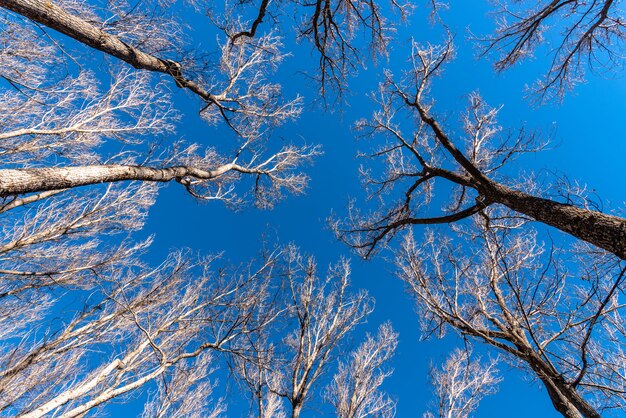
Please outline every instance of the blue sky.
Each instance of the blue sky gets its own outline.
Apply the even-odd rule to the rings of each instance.
[[[367,289],[377,302],[375,311],[357,334],[367,331],[373,332],[380,323],[390,320],[401,337],[393,365],[395,372],[384,387],[398,402],[397,417],[421,416],[431,398],[431,389],[428,385],[428,367],[432,362],[441,363],[456,342],[453,337],[440,341],[419,342],[418,318],[401,282],[393,276],[393,265],[381,257],[366,262],[349,253],[348,249],[334,238],[325,223],[332,210],[342,215],[349,197],[363,201],[364,195],[357,172],[360,162],[355,155],[360,146],[351,129],[354,120],[370,115],[372,108],[365,94],[375,89],[380,70],[387,68],[399,73],[407,61],[409,40],[437,43],[443,40],[442,28],[429,26],[426,9],[417,10],[406,25],[400,26],[389,62],[380,62],[350,80],[351,92],[343,109],[307,108],[300,119],[276,132],[276,138],[302,138],[308,143],[322,143],[324,152],[307,171],[312,179],[306,195],[288,197],[270,212],[249,207],[235,213],[219,204],[198,204],[175,184],[163,188],[143,233],[157,235],[151,255],[156,261],[172,248],[189,247],[200,252],[212,253],[224,251],[227,259],[240,262],[255,255],[260,246],[261,234],[268,232],[282,243],[295,243],[305,252],[314,255],[322,267],[348,254],[352,259],[354,287]],[[601,197],[605,208],[622,209],[624,204],[625,140],[626,80],[619,74],[609,79],[589,75],[588,81],[566,96],[564,104],[548,104],[535,109],[524,96],[524,86],[533,82],[546,70],[545,50],[539,50],[534,60],[524,63],[501,75],[495,74],[490,59],[477,59],[477,48],[465,40],[469,27],[475,33],[487,33],[493,26],[486,1],[456,2],[441,16],[455,36],[458,56],[435,84],[432,93],[437,102],[433,112],[456,124],[470,92],[478,90],[491,106],[504,105],[499,120],[504,127],[514,129],[523,125],[554,133],[553,146],[540,154],[524,156],[509,168],[511,176],[524,172],[557,172],[588,185]],[[501,370],[505,378],[497,394],[484,400],[475,415],[481,417],[557,417],[547,396],[538,384],[530,382],[520,373],[502,366]],[[225,128],[209,128],[199,119],[195,100],[177,91],[176,104],[184,113],[182,137],[208,145],[233,139]],[[309,100],[315,98],[316,91],[304,77],[297,73],[303,60],[313,64],[309,44],[299,44],[280,72],[287,95],[299,92]],[[231,415],[244,414],[246,409],[234,406]],[[550,234],[557,240],[563,235],[553,230]]]

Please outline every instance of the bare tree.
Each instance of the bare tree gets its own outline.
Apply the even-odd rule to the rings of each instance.
[[[197,166],[179,164],[165,167],[124,164],[103,164],[88,166],[6,169],[0,170],[0,197],[4,197],[23,194],[64,190],[87,185],[131,180],[147,182],[165,182],[176,181],[184,185],[193,196],[205,199],[223,198],[221,182],[215,182],[223,177],[232,179],[231,173],[252,174],[259,178],[267,176],[276,191],[285,186],[294,192],[303,192],[307,177],[300,175],[283,176],[281,171],[297,166],[300,158],[309,158],[317,153],[315,147],[305,151],[290,147],[282,150],[252,167],[241,166],[233,162],[217,165],[212,169],[198,168],[209,165],[215,155],[209,154],[203,157],[192,157]],[[211,181],[219,186],[213,192]]]
[[[280,63],[279,39],[268,35],[259,40],[260,49],[245,43],[221,50],[221,69],[226,81],[214,81],[221,87],[219,112],[237,132],[239,141],[227,150],[178,141],[163,146],[159,144],[173,134],[178,118],[164,84],[152,82],[146,73],[113,68],[108,87],[106,74],[93,74],[82,65],[67,64],[70,53],[45,32],[6,11],[2,17],[1,77],[12,86],[0,94],[0,152],[3,158],[0,204],[2,236],[0,243],[0,322],[3,338],[0,348],[0,411],[13,416],[80,416],[118,400],[157,388],[146,408],[146,415],[166,416],[177,414],[203,416],[223,409],[223,401],[208,398],[211,376],[222,352],[247,356],[244,337],[275,319],[267,297],[268,281],[279,254],[270,254],[257,270],[211,273],[212,258],[198,259],[187,251],[174,254],[158,267],[150,267],[141,260],[153,238],[137,241],[132,233],[143,228],[148,209],[154,204],[159,183],[177,181],[195,198],[239,205],[244,199],[269,208],[284,190],[303,192],[307,177],[293,169],[319,152],[317,147],[284,145],[277,149],[265,142],[270,129],[298,115],[300,100],[281,103],[279,86],[267,82],[266,75]],[[80,14],[86,26],[98,21],[83,3],[66,2],[67,15]],[[105,21],[116,30],[115,38],[139,33],[133,19],[116,23]],[[159,50],[163,41],[149,36],[140,43],[148,50]],[[237,183],[247,183],[251,192],[235,192]],[[208,107],[201,112],[211,123],[216,118]]]
[[[269,207],[285,188],[293,192],[303,192],[307,177],[293,171],[298,162],[318,154],[317,148],[286,146],[276,153],[267,155],[255,148],[259,139],[248,139],[234,154],[230,161],[210,148],[201,153],[197,145],[176,144],[163,150],[156,148],[146,154],[140,147],[157,136],[171,133],[176,119],[162,90],[148,85],[146,77],[122,71],[104,93],[100,93],[94,78],[86,73],[45,86],[27,95],[18,90],[6,91],[0,97],[0,106],[3,130],[0,151],[6,166],[0,170],[2,226],[4,234],[0,248],[3,279],[0,292],[4,296],[14,296],[23,290],[50,286],[69,285],[88,288],[97,280],[97,271],[113,263],[125,263],[147,245],[123,239],[115,246],[111,240],[105,246],[100,239],[141,229],[148,209],[154,202],[157,189],[151,184],[177,180],[195,197],[206,200],[220,200],[233,204],[240,202],[234,186],[242,174],[257,176],[252,187],[257,205]],[[55,75],[42,70],[31,77],[32,84]],[[108,156],[101,151],[104,142],[114,155]],[[137,180],[143,183],[112,185],[125,180]],[[115,141],[125,150],[115,154]],[[107,182],[107,187],[95,186]]]
[[[0,2],[0,6],[19,14],[15,18],[7,17],[12,26],[9,36],[17,34],[26,23],[21,16],[65,34],[86,45],[127,63],[138,69],[167,74],[173,78],[177,86],[189,90],[203,100],[201,113],[212,123],[220,116],[240,136],[247,140],[256,139],[263,136],[265,130],[298,116],[301,101],[299,97],[289,100],[282,99],[280,85],[267,79],[276,69],[285,56],[280,50],[282,45],[280,39],[271,32],[254,40],[242,40],[234,44],[225,41],[217,51],[211,51],[218,59],[210,59],[203,57],[184,57],[182,35],[177,27],[181,25],[173,18],[168,19],[156,13],[146,16],[144,8],[151,5],[137,5],[126,10],[122,4],[115,4],[111,7],[100,8],[77,2],[49,5],[45,2],[34,1]],[[24,45],[23,36],[15,35],[12,40],[25,55],[20,57],[28,61],[32,58],[33,45]],[[57,49],[72,62],[82,53],[60,47],[60,42],[54,41],[56,48],[48,48],[45,55]],[[17,70],[3,76],[15,86],[41,88],[30,80],[26,83],[16,78]],[[183,64],[156,56],[162,53],[179,56]],[[195,79],[188,78],[182,72],[191,73]],[[35,37],[30,44],[41,44]]]
[[[475,217],[473,225],[456,226],[456,238],[437,236],[430,232],[419,242],[409,232],[397,258],[399,277],[406,281],[410,293],[415,297],[425,331],[432,334],[441,334],[450,328],[469,338],[489,345],[503,354],[512,364],[525,370],[544,385],[555,408],[566,417],[598,417],[603,410],[624,409],[624,360],[623,289],[626,270],[623,261],[589,248],[568,252],[546,251],[536,240],[535,235],[519,225],[518,221],[505,212],[496,213],[490,207],[484,217]],[[471,250],[464,246],[468,239],[473,243]]]
[[[298,417],[315,382],[326,370],[341,340],[373,310],[372,300],[364,290],[352,295],[348,291],[350,268],[346,259],[331,267],[326,278],[321,280],[317,277],[316,266],[312,259],[304,259],[296,253],[291,254],[287,286],[291,302],[289,310],[295,326],[287,335],[284,342],[287,352],[287,362],[274,371],[279,375],[280,386],[276,388],[277,392],[287,399],[291,405],[293,418]]]
[[[497,375],[494,361],[487,364],[478,359],[472,358],[472,353],[467,349],[462,350],[457,348],[450,355],[440,369],[432,368],[431,377],[435,390],[435,395],[437,402],[437,415],[430,412],[424,413],[424,418],[432,418],[436,416],[440,418],[466,418],[470,417],[483,397],[493,394],[497,389],[497,384],[502,380]]]
[[[606,71],[613,71],[622,65],[621,47],[625,36],[624,13],[617,0],[590,1],[551,0],[527,4],[517,1],[495,1],[497,28],[495,34],[482,40],[486,45],[485,53],[493,51],[500,54],[495,66],[498,71],[505,70],[522,60],[533,55],[539,46],[547,42],[551,43],[549,68],[543,80],[538,82],[536,89],[544,100],[554,97],[561,98],[565,92],[571,89],[583,80],[587,69]]]
[[[356,72],[365,62],[365,49],[373,60],[388,56],[390,42],[397,25],[390,20],[382,10],[386,7],[375,2],[356,0],[318,0],[310,2],[296,0],[292,2],[293,10],[292,14],[298,18],[294,23],[298,40],[306,39],[312,46],[318,59],[317,68],[309,75],[319,83],[321,96],[325,99],[334,92],[340,95],[347,89],[349,75]],[[253,10],[255,17],[246,27],[239,23],[236,27],[227,29],[234,44],[242,39],[255,37],[263,20],[271,20],[275,27],[285,15],[285,4],[266,0],[262,0],[257,8]],[[398,20],[405,20],[412,8],[410,2],[390,1],[389,14],[395,13]],[[237,1],[233,3],[241,8],[250,5],[245,1]]]
[[[356,350],[351,353],[347,362],[340,362],[338,369],[326,391],[326,397],[334,407],[337,416],[342,418],[379,417],[393,417],[395,413],[395,404],[380,388],[385,379],[391,375],[392,370],[386,368],[386,363],[392,356],[397,345],[397,336],[389,323],[380,326],[376,336],[367,335],[365,340]]]
[[[26,290],[65,286],[87,289],[99,281],[98,275],[111,265],[132,263],[137,252],[142,252],[150,242],[134,243],[128,237],[115,241],[115,237],[141,229],[148,209],[154,203],[157,188],[148,183],[179,182],[194,197],[205,200],[220,200],[234,205],[241,202],[247,193],[236,193],[235,185],[244,176],[252,176],[252,194],[258,206],[269,207],[285,189],[298,193],[304,190],[307,176],[293,171],[299,163],[319,153],[317,148],[286,145],[275,152],[269,151],[258,124],[247,121],[243,142],[233,150],[232,157],[221,155],[213,148],[178,142],[170,146],[161,147],[156,143],[174,132],[177,116],[162,85],[152,85],[145,74],[121,70],[102,91],[97,78],[85,69],[72,76],[59,69],[63,62],[56,53],[56,46],[31,30],[20,31],[14,19],[6,19],[5,47],[0,55],[5,72],[3,76],[14,88],[0,94],[0,153],[6,165],[0,169],[0,191],[3,235],[0,251],[2,258],[0,293],[4,298],[14,297]],[[231,68],[265,66],[263,54],[255,52],[252,57],[243,53],[234,58],[228,55],[223,58],[225,65],[232,62]],[[131,179],[142,183],[122,184]],[[42,50],[41,58],[31,52]],[[276,116],[274,123],[281,123],[281,117]],[[297,109],[286,110],[296,116]]]
[[[340,92],[346,88],[346,80],[349,73],[357,70],[362,63],[362,56],[361,49],[366,49],[354,42],[354,38],[360,35],[368,38],[368,48],[374,59],[380,56],[384,57],[388,54],[389,41],[394,31],[394,27],[384,16],[380,5],[373,1],[347,0],[339,0],[335,2],[328,0],[317,0],[313,2],[296,2],[302,6],[308,8],[313,11],[304,20],[299,30],[299,36],[307,39],[313,44],[319,55],[319,69],[316,77],[320,83],[322,95],[326,95],[326,85]],[[404,20],[410,11],[411,7],[409,3],[403,3],[393,0],[390,5],[400,16]]]
[[[227,120],[242,138],[242,142],[235,148],[230,158],[220,155],[212,148],[178,144],[171,150],[153,150],[151,160],[140,154],[130,154],[127,146],[124,154],[116,157],[97,157],[101,145],[106,141],[115,140],[136,145],[148,143],[152,146],[166,135],[171,135],[177,118],[171,107],[169,96],[162,85],[153,86],[145,74],[121,71],[104,94],[98,90],[97,78],[84,71],[71,78],[55,69],[62,64],[50,43],[46,44],[30,30],[21,34],[13,21],[9,20],[10,39],[17,52],[8,51],[0,59],[16,73],[6,76],[18,90],[5,92],[0,99],[4,130],[0,135],[3,141],[0,151],[6,160],[14,164],[15,170],[2,170],[3,197],[26,193],[48,192],[83,185],[122,180],[179,181],[196,197],[228,199],[234,195],[232,185],[243,173],[257,176],[257,196],[263,196],[259,203],[266,206],[283,186],[295,192],[302,191],[307,177],[291,172],[295,166],[319,153],[317,147],[285,145],[273,152],[265,143],[268,119],[273,127],[299,115],[299,99],[283,104],[278,103],[279,86],[266,82],[264,75],[280,62],[278,51],[279,39],[270,35],[260,40],[258,49],[243,45],[236,48],[224,48],[221,60],[223,72],[228,75],[226,84],[222,86],[220,111],[232,111]],[[41,63],[34,62],[28,51],[40,49],[43,45],[48,56]],[[72,167],[64,167],[60,160],[50,168],[49,159],[55,155],[63,157]],[[215,120],[215,115],[207,109],[202,114],[210,121]],[[247,90],[241,91],[240,83],[245,83]]]
[[[195,82],[184,77],[182,73],[181,65],[173,61],[159,58],[153,55],[151,49],[144,50],[134,47],[127,43],[117,34],[108,32],[101,27],[107,27],[103,20],[101,24],[91,22],[100,20],[94,10],[85,5],[77,3],[69,3],[73,8],[69,11],[60,6],[39,1],[28,1],[2,1],[1,6],[36,22],[47,26],[75,39],[93,48],[100,50],[137,68],[168,74],[173,78],[177,86],[189,89],[207,102],[218,103],[205,88]],[[128,30],[121,32],[132,40],[135,34],[143,34],[144,25],[138,25]],[[166,33],[161,32],[157,38],[162,40]],[[149,39],[151,34],[147,32],[145,38]],[[149,24],[154,25],[159,22],[153,21]]]
[[[131,7],[118,2],[106,7],[70,1],[52,5],[40,0],[8,0],[0,3],[5,8],[129,64],[136,68],[169,75],[178,87],[187,89],[203,100],[206,108],[219,113],[228,120],[233,115],[243,114],[249,117],[272,118],[285,109],[271,109],[275,96],[252,86],[245,87],[247,81],[258,82],[252,77],[224,77],[216,82],[216,65],[208,65],[197,57],[185,57],[182,48],[182,24],[169,13],[167,2],[139,4]],[[359,36],[365,38],[372,57],[386,56],[394,25],[384,17],[380,6],[373,2],[355,0],[334,2],[320,0],[312,3],[293,1],[294,12],[298,17],[294,24],[298,38],[309,39],[319,55],[319,67],[310,75],[320,82],[322,95],[326,97],[329,89],[340,93],[347,87],[346,77],[363,63],[362,48],[355,38]],[[276,18],[284,7],[276,8],[271,1],[263,0],[248,30],[240,15],[234,15],[228,3],[226,12],[218,15],[209,9],[213,22],[226,31],[229,40],[222,47],[231,50],[252,50],[260,54],[274,54],[279,60],[281,55],[267,46],[266,38],[273,35],[269,30],[262,36],[258,36],[257,29],[268,14]],[[394,0],[390,3],[404,20],[411,8]],[[196,1],[187,13],[192,13],[201,7]],[[247,90],[247,94],[235,94],[239,89]],[[238,2],[242,7],[249,2]],[[288,27],[285,32],[293,31]]]
[[[235,369],[242,379],[253,401],[253,411],[257,417],[282,416],[298,417],[305,406],[314,396],[314,388],[320,379],[331,370],[338,355],[345,349],[346,337],[358,325],[362,323],[373,307],[371,298],[363,291],[352,294],[349,290],[350,267],[345,259],[330,268],[326,278],[318,278],[317,267],[312,258],[304,258],[291,248],[283,288],[280,320],[263,329],[263,334],[255,338],[252,342],[256,356],[235,362]],[[351,356],[350,364],[354,369],[348,370],[349,365],[341,363],[332,383],[326,391],[326,396],[339,415],[354,417],[370,414],[374,416],[388,416],[395,406],[386,396],[378,391],[382,382],[390,373],[382,368],[393,353],[397,342],[397,336],[388,324],[382,326],[376,338],[368,336],[363,344]],[[282,400],[286,400],[289,407],[287,412]]]
[[[110,272],[92,292],[85,306],[69,323],[48,322],[32,316],[26,318],[33,334],[11,339],[3,347],[0,389],[2,396],[2,410],[13,415],[28,417],[41,417],[51,412],[64,417],[79,416],[111,400],[128,394],[157,379],[167,382],[166,397],[156,407],[156,414],[169,414],[166,410],[175,408],[188,413],[201,413],[209,401],[201,391],[198,397],[186,400],[181,397],[182,392],[197,385],[206,388],[205,377],[210,372],[211,358],[206,352],[244,352],[246,346],[238,343],[240,337],[274,319],[272,314],[255,314],[256,310],[264,306],[268,297],[267,288],[279,252],[243,271],[212,273],[209,269],[214,258],[194,259],[190,253],[175,253],[158,268],[127,269],[122,267]],[[94,351],[101,353],[93,358]]]
[[[376,97],[380,108],[370,120],[361,120],[356,127],[367,137],[383,138],[384,142],[368,155],[374,161],[382,160],[382,168],[363,169],[365,181],[373,196],[380,198],[380,210],[371,214],[362,215],[352,207],[346,227],[338,223],[334,226],[342,239],[368,257],[379,243],[387,241],[399,230],[415,225],[443,224],[456,222],[475,215],[494,205],[509,207],[523,217],[546,224],[626,259],[626,219],[567,202],[563,203],[537,195],[533,182],[523,179],[513,183],[497,172],[519,154],[538,151],[544,145],[533,135],[520,130],[517,135],[503,134],[496,121],[497,110],[486,105],[478,94],[470,94],[468,111],[463,120],[463,134],[453,140],[445,131],[431,111],[434,103],[428,97],[430,83],[453,53],[452,46],[449,42],[441,46],[420,46],[414,43],[410,60],[411,68],[399,83],[388,73]],[[431,215],[428,211],[433,194],[435,182],[447,183],[452,190],[452,199],[442,214]],[[391,190],[403,189],[399,199],[387,193]],[[415,121],[412,125],[399,122],[403,120]],[[384,201],[396,199],[391,205]]]

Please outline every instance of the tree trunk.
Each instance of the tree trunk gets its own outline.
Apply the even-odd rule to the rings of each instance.
[[[161,182],[166,182],[182,179],[186,177],[203,180],[209,180],[214,179],[232,170],[241,172],[246,170],[233,164],[226,164],[210,171],[201,170],[191,167],[180,166],[161,168],[154,168],[142,166],[116,165],[107,165],[64,167],[17,169],[6,169],[0,170],[0,198],[12,195],[64,189],[88,185],[131,180]]]
[[[485,195],[494,202],[502,204],[517,212],[529,216],[538,221],[557,228],[578,238],[610,252],[622,259],[626,259],[626,219],[561,203],[527,194],[523,192],[511,189],[505,186],[493,183]]]
[[[168,74],[172,76],[178,86],[189,89],[207,101],[212,101],[213,97],[210,93],[194,82],[183,77],[180,65],[173,61],[159,58],[127,44],[118,37],[108,33],[81,18],[70,13],[48,0],[0,0],[0,7],[10,10],[36,22],[58,31],[82,43],[126,62],[136,68]]]
[[[299,418],[300,414],[301,414],[302,406],[303,406],[302,402],[298,402],[292,405],[292,411],[291,418]]]
[[[565,417],[568,418],[582,418],[582,416],[579,412],[574,406],[553,384],[549,379],[545,378],[541,378],[542,381],[547,391],[555,409]]]
[[[454,159],[479,185],[469,185],[477,190],[492,202],[502,204],[517,212],[529,216],[538,221],[552,226],[614,254],[622,259],[626,259],[626,219],[561,203],[527,194],[507,187],[491,180],[483,173],[456,147],[433,117],[429,116],[427,112],[419,103],[414,103],[422,119],[429,125],[439,141]],[[453,179],[458,184],[463,184],[457,179]]]
[[[522,350],[527,353],[526,360],[535,373],[545,386],[555,409],[561,413],[565,418],[601,418],[601,416],[586,400],[581,397],[577,390],[565,381],[560,374],[557,373],[551,365],[546,362],[528,347]]]

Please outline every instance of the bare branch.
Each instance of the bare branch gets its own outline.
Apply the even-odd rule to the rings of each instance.
[[[453,140],[445,131],[431,112],[432,104],[426,97],[433,77],[441,71],[443,64],[452,56],[452,47],[449,41],[441,47],[429,45],[424,47],[414,44],[410,62],[412,67],[399,83],[389,73],[380,87],[379,111],[368,121],[360,121],[356,127],[370,137],[388,139],[384,144],[369,156],[374,162],[380,159],[385,170],[381,179],[373,178],[367,170],[362,171],[367,185],[374,189],[369,197],[376,197],[382,203],[378,212],[363,215],[351,210],[346,227],[336,221],[334,227],[339,237],[366,257],[372,255],[378,243],[385,243],[398,231],[404,227],[416,224],[452,223],[482,212],[488,207],[496,204],[505,206],[524,216],[554,227],[625,259],[626,219],[581,207],[548,199],[507,186],[505,179],[498,178],[498,170],[512,160],[516,155],[541,149],[544,145],[532,135],[528,136],[521,130],[518,137],[500,135],[501,130],[495,120],[497,110],[486,105],[476,93],[469,96],[469,112],[463,119],[464,137]],[[447,214],[432,216],[426,213],[434,192],[433,182],[437,179],[447,184],[453,191]],[[383,198],[393,187],[405,189],[403,199],[386,205]],[[411,135],[405,135],[396,120],[406,117],[415,120],[416,127]],[[534,189],[532,183],[523,182],[523,188],[530,191]],[[467,146],[463,152],[460,144]]]
[[[435,394],[437,401],[437,415],[430,412],[424,413],[424,418],[434,417],[445,418],[453,417],[464,418],[470,417],[483,397],[488,396],[496,392],[498,383],[503,380],[497,376],[498,372],[493,361],[486,364],[477,359],[471,358],[471,351],[458,349],[454,350],[440,369],[431,368],[431,377],[435,390]]]
[[[556,409],[567,417],[599,417],[603,408],[623,408],[623,377],[613,371],[622,368],[623,325],[614,321],[621,315],[624,304],[615,289],[623,287],[623,263],[605,254],[600,256],[585,252],[574,255],[545,253],[534,237],[508,221],[510,226],[490,224],[493,213],[487,213],[484,219],[476,219],[473,226],[457,228],[457,238],[436,238],[431,232],[420,243],[409,233],[397,258],[398,275],[407,282],[410,294],[416,298],[426,335],[441,334],[447,329],[455,330],[467,338],[482,342],[498,350],[514,365],[522,365],[529,374],[543,383]],[[467,239],[474,243],[469,251],[461,245]],[[578,271],[572,268],[573,263],[578,263]]]
[[[355,418],[368,416],[385,417],[393,417],[395,412],[395,404],[385,393],[380,391],[380,387],[385,379],[391,375],[392,371],[385,367],[385,363],[391,358],[397,345],[397,335],[389,323],[379,326],[378,334],[374,337],[367,335],[365,341],[351,354],[348,363],[340,362],[339,368],[326,392],[326,396],[335,409],[337,416],[343,418]]]
[[[620,47],[625,37],[623,11],[618,2],[612,0],[583,2],[567,0],[551,0],[539,2],[531,6],[519,2],[501,1],[496,2],[497,29],[493,35],[479,40],[486,44],[484,54],[493,51],[500,54],[494,67],[501,72],[530,56],[543,44],[550,41],[555,45],[550,52],[552,60],[544,78],[537,83],[535,91],[543,102],[553,98],[562,99],[565,93],[584,80],[587,69],[607,71],[614,71],[623,64]],[[552,37],[545,36],[551,32],[559,32]]]

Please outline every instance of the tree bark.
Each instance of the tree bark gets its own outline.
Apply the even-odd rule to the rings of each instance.
[[[527,362],[545,386],[555,409],[561,413],[565,418],[601,418],[601,416],[586,400],[582,398],[575,388],[563,379],[561,375],[556,372],[553,367],[545,362],[531,349],[527,347],[524,351],[528,353],[525,357]]]
[[[572,404],[553,384],[549,379],[540,377],[547,391],[553,405],[555,409],[565,417],[568,418],[582,418],[582,416],[576,408]]]
[[[81,18],[70,13],[48,0],[0,0],[0,7],[10,10],[38,23],[44,25],[68,36],[84,44],[124,61],[136,68],[168,74],[174,78],[177,86],[189,89],[206,101],[213,101],[213,97],[210,93],[194,82],[185,78],[182,74],[182,70],[179,64],[173,61],[156,57],[126,43],[116,36],[108,33]]]
[[[626,219],[566,204],[559,203],[551,200],[538,197],[497,184],[493,184],[486,193],[487,197],[494,202],[502,204],[515,211],[533,218],[538,221],[554,227],[612,253],[622,259],[626,259]]]
[[[192,167],[180,166],[157,168],[142,166],[118,165],[106,165],[44,168],[10,169],[0,169],[0,197],[21,194],[65,189],[94,184],[136,180],[141,181],[166,182],[188,178],[203,180],[212,180],[230,171],[235,171],[245,173],[256,173],[256,171],[232,164],[226,164],[210,171],[206,171]]]

